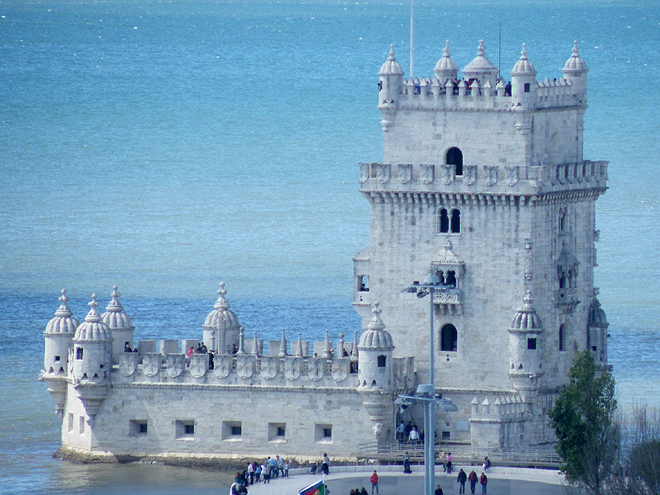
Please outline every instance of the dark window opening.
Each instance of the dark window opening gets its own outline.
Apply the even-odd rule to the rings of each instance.
[[[60,360],[60,356],[54,356],[54,362],[59,362]]]
[[[356,361],[351,361],[350,364],[349,369],[351,374],[357,374],[358,372],[358,362]]]
[[[285,435],[285,427],[282,427],[278,426],[277,429],[277,433],[276,433],[278,437],[284,437]]]
[[[358,277],[358,291],[368,292],[369,290],[369,277],[366,275],[362,275]]]
[[[236,426],[231,426],[231,435],[234,436],[241,436],[242,434],[242,428],[243,427],[239,426],[234,425]]]
[[[451,232],[454,233],[460,233],[460,212],[458,209],[454,209],[453,211],[452,209],[451,222]]]
[[[558,341],[558,345],[559,351],[564,351],[565,349],[565,341],[564,343],[565,335],[565,329],[563,323],[559,328]]]
[[[447,210],[443,208],[443,209],[440,210],[439,221],[439,232],[441,233],[445,233],[449,232],[449,219]]]
[[[565,272],[561,270],[561,266],[559,269],[559,288],[566,288],[566,274]]]
[[[76,350],[76,359],[80,359],[79,360],[83,359],[83,350],[81,347],[77,347]]]
[[[452,269],[446,273],[445,280],[445,285],[446,285],[450,287],[455,288],[457,284],[456,281],[455,273]]]
[[[448,431],[443,431],[442,434],[442,439],[445,440],[449,440],[450,438],[450,432]]]
[[[441,334],[441,351],[452,351],[452,352],[457,350],[457,330],[452,324],[448,324],[442,327]]]
[[[330,428],[323,428],[323,437],[326,438],[331,438],[332,436],[332,429]]]
[[[536,350],[537,348],[537,339],[535,338],[528,338],[527,347],[528,350]]]
[[[142,434],[146,434],[148,430],[148,425],[145,421],[144,423],[139,423],[139,428],[138,433]]]
[[[524,91],[525,93],[529,93],[531,90],[531,84],[529,83],[524,83]]]
[[[379,355],[377,359],[377,363],[378,367],[385,367],[386,365],[386,356],[384,355]]]
[[[450,164],[455,165],[456,172],[455,172],[457,176],[463,176],[463,155],[460,149],[456,147],[452,147],[447,151],[446,156],[446,164]]]
[[[184,434],[187,435],[194,435],[194,424],[185,424],[184,427]]]
[[[566,222],[566,211],[563,209],[560,210],[559,221],[559,229],[560,233],[564,233],[565,232]]]

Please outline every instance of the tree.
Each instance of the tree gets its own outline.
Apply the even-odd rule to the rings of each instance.
[[[553,408],[549,413],[558,442],[557,450],[563,461],[561,468],[569,482],[586,489],[589,494],[598,495],[605,493],[605,487],[607,482],[615,472],[619,447],[620,433],[619,426],[615,419],[617,404],[615,397],[615,380],[609,372],[604,372],[598,377],[594,360],[589,351],[582,351],[576,356],[569,374],[569,383],[559,394]]]

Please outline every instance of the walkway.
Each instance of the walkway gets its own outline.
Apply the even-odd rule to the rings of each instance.
[[[373,465],[369,466],[343,466],[331,467],[330,475],[325,478],[331,495],[348,495],[351,489],[364,487],[371,493],[369,478],[374,469],[378,471],[380,495],[421,495],[424,487],[423,466],[412,466],[413,474],[403,475],[401,466]],[[523,468],[492,467],[487,474],[489,495],[564,495],[564,478],[555,470]],[[249,495],[297,495],[301,489],[320,480],[321,476],[308,474],[309,469],[292,469],[288,479],[276,478],[268,484],[259,483],[249,487]],[[468,473],[473,469],[480,475],[482,471],[474,466],[459,466],[457,470],[449,476],[440,469],[436,472],[436,485],[440,485],[446,495],[458,494],[457,472],[461,467]],[[469,481],[466,485],[466,492],[470,494]],[[481,495],[481,487],[477,486],[476,493]]]

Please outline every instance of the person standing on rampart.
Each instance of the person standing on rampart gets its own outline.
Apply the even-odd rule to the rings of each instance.
[[[372,487],[371,491],[371,495],[374,495],[374,489],[376,494],[379,494],[378,483],[379,479],[376,470],[374,470],[370,478],[370,480]]]

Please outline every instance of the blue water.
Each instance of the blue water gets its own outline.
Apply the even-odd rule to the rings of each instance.
[[[368,243],[369,204],[358,194],[358,162],[381,160],[380,116],[375,107],[377,74],[392,42],[406,73],[409,69],[409,2],[279,1],[45,1],[0,0],[0,306],[3,310],[0,329],[0,493],[175,493],[194,488],[199,494],[216,493],[226,485],[213,474],[152,466],[115,467],[75,466],[49,458],[58,446],[59,429],[50,396],[36,378],[42,365],[43,329],[56,308],[60,288],[67,287],[75,315],[83,319],[91,292],[107,302],[113,283],[119,284],[125,308],[135,321],[137,338],[198,337],[220,280],[227,281],[228,297],[245,328],[276,339],[284,327],[289,335],[320,339],[326,327],[334,340],[341,331],[350,339],[360,323],[350,307],[353,255]],[[639,399],[660,406],[660,281],[657,159],[659,123],[655,85],[660,78],[660,7],[653,1],[443,2],[416,0],[416,76],[430,75],[447,38],[456,64],[463,68],[475,55],[479,39],[485,39],[489,58],[497,64],[498,27],[502,23],[502,71],[507,78],[524,41],[540,77],[558,77],[575,38],[589,67],[589,107],[585,130],[585,158],[610,160],[610,190],[598,202],[598,227],[601,231],[596,278],[610,323],[610,355],[624,408]]]

